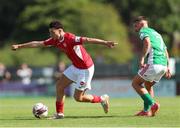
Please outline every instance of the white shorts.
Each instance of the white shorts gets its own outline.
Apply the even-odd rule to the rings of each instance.
[[[66,69],[63,73],[66,77],[75,82],[75,88],[79,90],[82,90],[83,91],[87,89],[91,90],[91,81],[94,74],[94,66],[93,64],[90,68],[86,69],[79,69],[72,65]]]
[[[147,81],[151,82],[155,81],[153,82],[159,82],[159,81],[166,72],[167,70],[167,66],[159,65],[151,65],[147,64],[144,68],[142,68],[138,71],[138,75],[142,77],[143,79]]]

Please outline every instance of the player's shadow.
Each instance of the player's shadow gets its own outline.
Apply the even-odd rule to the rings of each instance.
[[[131,115],[122,116],[116,115],[108,115],[106,116],[67,116],[64,118],[73,119],[86,118],[98,118],[96,119],[101,118],[124,118],[135,117]]]
[[[97,118],[97,119],[104,118],[125,118],[136,117],[132,115],[122,115],[124,116],[116,115],[108,115],[106,116],[67,116],[63,119],[78,119],[85,118],[83,119],[88,118],[86,119],[90,118],[88,119],[92,118],[94,119]],[[29,117],[30,118],[20,117],[16,117],[14,118],[0,118],[0,120],[37,120],[37,118],[33,118]],[[46,120],[46,118],[42,119],[39,120]]]
[[[13,118],[4,118],[0,119],[1,120],[37,120],[37,118],[32,118],[28,117],[30,118],[20,117],[17,117]]]

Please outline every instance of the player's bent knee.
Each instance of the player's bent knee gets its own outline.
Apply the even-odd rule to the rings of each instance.
[[[134,87],[136,87],[138,85],[135,79],[134,78],[131,85]]]
[[[82,96],[80,96],[74,95],[74,99],[78,102],[83,102],[83,100]]]
[[[137,75],[133,78],[132,85],[133,87],[140,86],[141,86],[141,84],[145,81],[138,75]]]
[[[83,101],[82,98],[80,98],[74,97],[74,99],[78,102],[82,102]]]
[[[78,102],[83,102],[84,96],[84,91],[83,91],[76,89],[75,90],[74,95],[74,99]]]

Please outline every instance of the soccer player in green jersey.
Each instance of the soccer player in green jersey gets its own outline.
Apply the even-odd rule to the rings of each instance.
[[[153,86],[156,82],[160,82],[159,81],[164,74],[166,74],[167,79],[168,78],[172,77],[168,66],[169,62],[169,57],[167,49],[161,35],[156,31],[148,26],[148,22],[146,18],[143,16],[138,16],[138,17],[134,19],[133,23],[135,32],[139,32],[139,36],[143,43],[143,48],[139,63],[140,68],[137,75],[133,78],[132,85],[136,92],[140,95],[144,102],[144,109],[136,114],[136,116],[155,116],[155,115],[158,111],[160,107],[160,104],[154,101],[153,96],[154,98]],[[146,65],[145,63],[145,59],[148,54],[147,63]]]

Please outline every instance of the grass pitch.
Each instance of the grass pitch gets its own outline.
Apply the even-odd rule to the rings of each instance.
[[[100,104],[83,103],[79,103],[70,98],[67,98],[65,104],[65,119],[54,120],[40,119],[35,118],[32,114],[32,107],[35,103],[39,102],[43,103],[49,107],[49,115],[53,115],[55,111],[55,98],[49,97],[29,97],[25,98],[0,98],[0,127],[180,127],[180,97],[175,97],[169,98],[165,97],[156,99],[161,103],[161,108],[157,116],[153,117],[137,117],[133,116],[136,112],[142,108],[142,102],[140,98],[116,99],[110,99],[110,112],[107,114],[104,113],[100,105]]]

